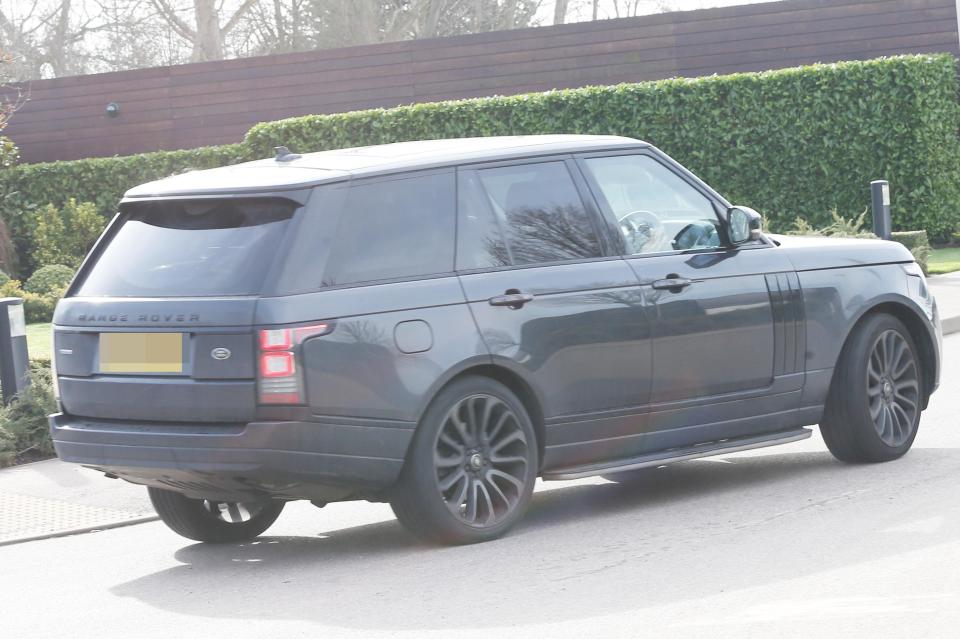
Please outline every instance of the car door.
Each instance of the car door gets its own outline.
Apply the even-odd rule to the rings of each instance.
[[[544,467],[568,466],[627,455],[631,453],[629,435],[638,435],[642,425],[639,415],[649,401],[651,364],[650,325],[643,293],[630,266],[609,247],[610,236],[595,206],[582,199],[585,187],[570,158],[555,158],[465,167],[458,169],[459,214],[457,268],[469,304],[483,340],[495,363],[515,371],[532,386],[542,403],[546,434]]]
[[[725,210],[727,204],[677,164],[655,152],[647,150],[616,154],[584,155],[577,160],[603,212],[621,228],[625,255],[651,305],[653,374],[647,427],[650,449],[654,449],[780,429],[788,413],[798,404],[803,375],[802,311],[798,281],[787,258],[765,239],[740,247],[729,246],[718,210]]]

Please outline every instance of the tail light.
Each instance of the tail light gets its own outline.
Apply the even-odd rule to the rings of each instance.
[[[306,339],[330,333],[333,329],[332,322],[312,325],[288,328],[259,330],[258,387],[260,404],[305,404],[305,398],[302,368],[297,363],[297,357],[301,350],[301,345]]]

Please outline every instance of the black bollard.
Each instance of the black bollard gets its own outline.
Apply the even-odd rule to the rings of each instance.
[[[4,405],[8,403],[29,384],[29,360],[26,335],[26,325],[24,313],[23,302],[22,298],[1,298],[0,303],[0,384]]]

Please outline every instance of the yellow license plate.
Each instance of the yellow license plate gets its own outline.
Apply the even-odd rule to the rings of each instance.
[[[100,333],[99,349],[100,373],[183,373],[183,333]]]

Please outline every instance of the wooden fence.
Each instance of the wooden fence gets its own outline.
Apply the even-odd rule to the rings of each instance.
[[[20,145],[23,161],[34,162],[194,147],[240,141],[248,128],[258,122],[311,113],[328,113],[429,101],[687,76],[759,70],[902,53],[946,51],[959,55],[956,0],[786,0],[776,2],[445,38],[374,45],[35,81],[21,87],[29,99],[4,132]],[[107,117],[106,104],[119,103],[120,116]]]

